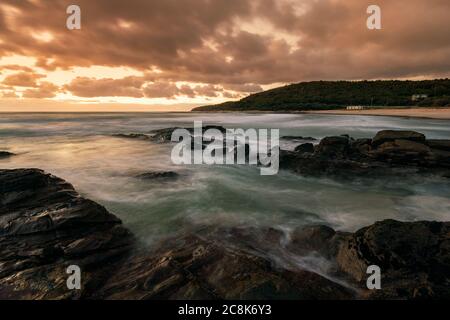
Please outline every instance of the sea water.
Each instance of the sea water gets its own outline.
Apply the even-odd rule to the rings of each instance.
[[[393,177],[373,179],[356,179],[344,182],[326,178],[305,177],[284,171],[274,176],[260,176],[258,168],[247,166],[175,166],[170,162],[171,145],[113,137],[116,133],[147,133],[151,130],[177,126],[192,127],[195,119],[209,125],[222,125],[229,128],[273,128],[281,130],[281,136],[311,136],[319,139],[326,136],[347,134],[356,138],[369,138],[382,129],[417,130],[434,139],[450,139],[450,121],[440,120],[385,117],[288,114],[208,113],[30,113],[26,114],[2,113],[0,117],[0,149],[16,153],[14,157],[0,160],[0,168],[39,168],[71,182],[80,194],[101,204],[122,219],[124,224],[146,244],[151,245],[162,238],[207,226],[232,227],[236,226],[273,227],[282,230],[293,230],[298,227],[314,224],[325,224],[338,230],[353,231],[383,219],[397,219],[403,221],[429,220],[450,221],[450,181],[445,178],[412,176],[404,178]],[[150,171],[169,171],[179,172],[180,178],[174,181],[143,181],[133,177],[138,174]],[[292,149],[297,145],[289,141],[281,141],[282,148]]]

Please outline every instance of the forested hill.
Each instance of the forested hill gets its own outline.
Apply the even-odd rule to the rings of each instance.
[[[400,81],[396,80],[388,81],[320,81],[299,83],[285,86],[251,95],[239,101],[222,103],[223,104],[205,106],[194,109],[193,111],[249,111],[253,110],[266,111],[297,111],[306,110],[337,109],[355,105],[370,106],[450,106],[450,79],[440,79],[438,80],[412,81]],[[412,95],[427,95],[418,97],[414,100]]]

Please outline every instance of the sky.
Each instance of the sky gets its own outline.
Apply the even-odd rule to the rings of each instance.
[[[291,83],[318,80],[403,79],[428,79],[450,77],[450,0],[199,0],[0,0],[0,111],[184,111],[196,106],[239,99],[256,92]],[[366,23],[368,17],[367,6],[375,4],[381,8],[382,30],[368,30]],[[77,4],[81,10],[81,30],[67,30],[67,6]]]

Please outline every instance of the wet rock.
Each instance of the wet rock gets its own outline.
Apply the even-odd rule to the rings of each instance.
[[[375,148],[382,144],[387,142],[391,142],[397,140],[405,140],[423,143],[426,141],[425,135],[414,131],[401,131],[385,130],[378,132],[372,141],[372,146]]]
[[[166,241],[165,245],[150,255],[137,255],[127,261],[109,280],[98,294],[98,298],[115,299],[231,299],[235,300],[248,299],[351,299],[355,296],[352,291],[346,288],[309,271],[293,271],[278,269],[268,259],[244,251],[237,248],[227,247],[215,240],[194,235]]]
[[[450,140],[435,140],[431,139],[426,141],[427,145],[432,149],[440,150],[450,152]]]
[[[409,165],[414,164],[426,163],[427,159],[430,155],[431,149],[427,145],[420,143],[412,141],[406,140],[395,140],[393,141],[385,142],[372,151],[372,155],[377,159],[387,162],[394,163]]]
[[[297,153],[313,153],[314,151],[314,145],[311,143],[307,143],[296,147],[294,151]]]
[[[406,140],[395,140],[391,142],[386,142],[378,146],[376,150],[379,152],[384,153],[393,151],[399,153],[408,153],[425,154],[430,152],[432,150],[428,146],[424,144]]]
[[[381,175],[388,175],[393,173],[389,165],[381,162],[371,161],[368,162],[349,159],[341,159],[331,158],[329,159],[323,155],[291,152],[282,150],[280,153],[280,168],[290,170],[298,174],[309,176],[332,176],[341,179],[351,179],[355,177],[363,176],[370,177],[370,176],[377,177]]]
[[[151,138],[147,135],[138,133],[132,133],[128,134],[114,134],[113,136],[118,138],[131,139],[145,140],[149,140]]]
[[[329,259],[336,257],[340,243],[342,239],[343,233],[339,233],[327,226],[317,225],[319,226],[309,226],[297,229],[292,233],[290,242],[287,246],[291,251],[302,255],[306,255],[312,252],[320,252],[321,255]]]
[[[299,141],[316,141],[317,139],[312,137],[294,136],[284,136],[280,138],[284,140]]]
[[[0,159],[4,158],[8,158],[14,156],[15,154],[10,152],[4,151],[0,151]]]
[[[359,292],[356,297],[362,299],[448,299],[450,295],[449,287],[450,283],[450,222],[402,222],[391,220],[385,220],[352,233],[336,231],[329,227],[320,225],[301,227],[291,232],[288,237],[282,232],[275,229],[254,230],[254,228],[234,229],[222,234],[216,230],[219,239],[225,239],[227,234],[230,239],[234,239],[241,245],[246,245],[247,251],[256,250],[277,256],[278,261],[282,261],[284,252],[291,258],[311,257],[324,259],[320,264],[325,262],[330,265],[327,272],[328,276],[348,284]],[[373,265],[380,266],[382,289],[372,291],[367,289],[366,282],[368,277],[367,268]],[[288,250],[283,252],[278,249]]]
[[[450,151],[445,151],[436,149],[432,149],[430,156],[431,162],[433,165],[435,163],[440,166],[444,166],[448,168],[450,168]],[[435,160],[435,162],[433,163],[433,160]]]
[[[217,130],[221,132],[222,133],[226,133],[227,131],[227,129],[222,126],[214,125],[207,125],[202,127],[202,132],[204,133],[209,130]],[[188,129],[192,134],[194,131],[194,129],[192,128],[188,128]]]
[[[136,175],[135,178],[143,180],[173,180],[179,178],[179,174],[175,172],[171,171],[162,171],[158,172],[147,172]]]
[[[298,152],[281,151],[280,156],[280,168],[291,170],[299,174],[324,176],[329,175],[346,179],[351,179],[352,177],[365,176],[407,175],[412,173],[444,175],[450,167],[450,152],[445,150],[450,142],[450,140],[426,140],[424,135],[416,132],[408,131],[382,131],[373,139],[359,139],[355,140],[347,136],[326,137],[316,146],[313,154]],[[400,136],[404,139],[395,139]]]
[[[103,207],[78,195],[70,184],[58,178],[36,169],[21,169],[17,170],[0,170],[0,299],[77,299],[88,293],[90,288],[97,287],[103,280],[110,264],[120,260],[123,255],[127,253],[132,242],[132,235],[121,226],[121,222]],[[84,291],[68,290],[66,283],[67,276],[66,268],[71,265],[79,265],[83,271],[83,283]]]
[[[391,220],[387,220],[362,229],[351,235],[347,236],[345,241],[341,243],[336,259],[339,267],[356,281],[363,285],[367,276],[367,266],[374,265],[380,266],[382,273],[382,290],[367,293],[369,298],[378,299],[414,299],[419,298],[446,299],[450,298],[450,222],[421,222],[405,223]]]
[[[337,232],[326,226],[314,226],[301,228],[293,232],[288,247],[290,251],[304,256],[315,252],[337,264],[332,271],[335,278],[346,279],[347,283],[359,289],[359,298],[368,299],[448,299],[450,295],[449,287],[450,283],[450,222],[402,222],[391,220],[385,220],[360,230],[354,233]],[[379,266],[381,270],[381,290],[368,290],[366,284],[369,275],[367,274],[368,266]]]
[[[350,143],[351,154],[352,158],[357,158],[361,156],[367,156],[369,155],[372,148],[372,139],[358,139],[356,140],[352,140]]]
[[[184,129],[190,132],[191,135],[195,134],[194,133],[194,128],[187,128],[173,127],[171,128],[166,128],[162,129],[154,130],[150,132],[151,138],[151,140],[157,143],[170,143],[171,141],[173,132],[178,129]],[[223,133],[226,133],[226,129],[224,127],[220,126],[215,126],[209,125],[211,126],[203,126],[202,129],[202,133],[204,133],[208,130],[213,129],[218,130]]]
[[[171,142],[172,135],[174,131],[182,128],[174,127],[172,128],[168,128],[156,130],[154,130],[150,132],[151,138],[152,141],[158,143],[167,143]]]
[[[321,140],[318,146],[316,146],[315,155],[318,157],[330,159],[342,159],[346,158],[347,154],[348,154],[350,145],[350,141],[348,137],[342,136],[337,136],[333,137],[327,137]]]

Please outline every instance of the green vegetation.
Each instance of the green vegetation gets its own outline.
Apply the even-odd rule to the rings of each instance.
[[[227,102],[222,104],[200,107],[193,110],[195,111],[292,111],[338,109],[353,105],[384,107],[395,106],[418,106],[439,107],[450,106],[450,79],[440,79],[438,80],[414,81],[400,81],[396,80],[388,81],[319,81],[294,84],[251,95],[237,102]],[[412,95],[427,95],[414,100]]]

